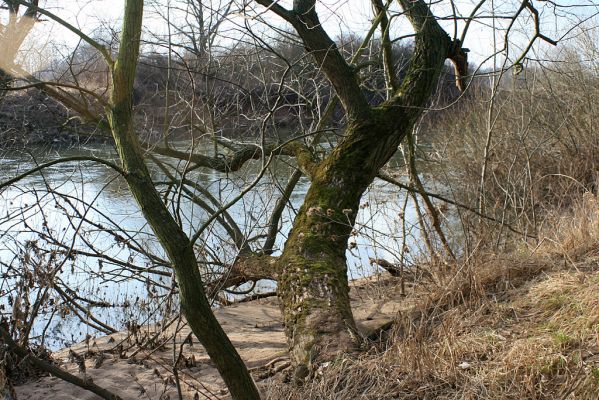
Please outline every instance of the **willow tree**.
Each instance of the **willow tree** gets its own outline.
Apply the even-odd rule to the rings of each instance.
[[[458,12],[453,3],[446,6],[453,14],[454,32],[452,37],[443,29],[428,3],[423,0],[398,0],[399,11],[390,11],[393,1],[370,0],[375,16],[373,28],[380,28],[381,61],[385,76],[386,101],[373,106],[359,80],[360,66],[345,58],[336,44],[326,32],[319,18],[316,0],[294,0],[290,9],[284,7],[276,0],[255,0],[261,5],[290,25],[296,32],[308,53],[333,87],[345,113],[346,121],[344,133],[327,156],[320,161],[303,167],[311,182],[303,204],[297,214],[281,255],[274,262],[284,323],[297,378],[302,379],[309,374],[313,366],[340,353],[354,351],[359,337],[350,306],[346,258],[347,243],[355,223],[361,197],[413,128],[430,102],[438,84],[446,60],[453,62],[457,87],[464,91],[468,72],[468,50],[462,46],[471,23],[476,20],[485,0],[473,5],[458,37]],[[556,46],[556,42],[541,32],[540,13],[529,0],[514,3],[514,10],[502,26],[503,48],[493,48],[497,52],[508,52],[509,36],[519,18],[530,18],[530,38],[514,61],[504,58],[504,67],[515,66],[520,70],[521,64],[537,39]],[[394,59],[391,21],[401,14],[412,26],[413,49],[408,69],[400,78],[398,60]],[[488,18],[499,18],[492,7]]]
[[[17,54],[21,46],[34,25],[36,16],[36,8],[38,4],[38,0],[30,1],[30,3],[20,17],[20,6],[19,2],[13,1],[4,1],[8,12],[8,17],[5,24],[0,24],[0,96],[3,96],[6,91],[1,90],[9,87],[10,82],[13,78],[9,71],[14,63]]]
[[[362,195],[396,151],[401,142],[412,129],[431,99],[446,60],[451,59],[456,65],[460,85],[467,68],[466,54],[459,40],[452,40],[439,24],[426,3],[421,0],[400,0],[399,4],[414,30],[414,48],[408,71],[400,82],[389,36],[388,3],[372,0],[376,15],[373,28],[380,27],[388,98],[384,103],[372,106],[358,79],[358,68],[345,58],[338,47],[321,25],[314,0],[294,0],[292,10],[270,0],[255,0],[289,24],[297,33],[307,52],[331,84],[345,112],[346,126],[341,139],[324,159],[317,161],[303,145],[287,146],[277,154],[295,155],[300,170],[312,181],[280,256],[269,256],[271,246],[265,246],[264,254],[243,254],[234,266],[233,281],[240,276],[257,279],[268,277],[276,279],[278,295],[296,378],[300,381],[307,377],[314,366],[339,354],[356,350],[360,340],[350,305],[346,257],[347,244],[355,223]],[[272,149],[262,146],[260,152],[242,153],[224,163],[220,160],[167,148],[153,149],[162,155],[188,160],[199,166],[226,171],[237,170],[252,156],[273,155]]]

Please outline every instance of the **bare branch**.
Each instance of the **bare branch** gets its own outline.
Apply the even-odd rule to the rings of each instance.
[[[68,22],[52,13],[42,8],[38,7],[36,0],[33,3],[21,0],[10,0],[16,3],[27,6],[28,8],[27,14],[31,15],[34,13],[38,13],[51,19],[63,26],[75,34],[100,52],[110,67],[113,63],[112,57],[106,47],[96,41]]]
[[[76,161],[90,161],[102,164],[107,166],[124,176],[126,176],[126,173],[120,167],[113,163],[104,159],[95,157],[87,156],[74,156],[70,157],[62,158],[55,160],[42,164],[6,181],[0,183],[0,190],[5,188],[19,181],[28,176],[38,172],[44,169],[52,166],[58,164],[71,162]]]
[[[104,388],[97,385],[90,379],[82,379],[40,359],[31,353],[31,352],[15,343],[8,332],[6,331],[4,326],[0,323],[0,336],[4,342],[9,348],[12,351],[25,361],[26,361],[58,378],[73,384],[97,395],[106,400],[121,400],[121,397]]]
[[[322,27],[315,9],[313,0],[302,0],[294,2],[294,11],[289,11],[279,6],[270,0],[255,0],[260,4],[272,10],[293,26],[302,39],[307,51],[315,58],[318,67],[322,69],[334,88],[350,119],[358,119],[366,117],[370,114],[370,108],[366,99],[359,86],[355,72],[346,61],[335,44]]]

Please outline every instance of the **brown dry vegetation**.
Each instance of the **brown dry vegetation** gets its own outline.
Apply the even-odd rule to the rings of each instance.
[[[300,389],[273,383],[268,390],[271,399],[532,399],[596,399],[599,393],[599,252],[596,245],[599,232],[599,211],[596,197],[588,195],[574,210],[575,217],[561,218],[555,222],[556,229],[537,246],[523,249],[509,256],[479,255],[458,266],[456,271],[435,274],[435,284],[416,285],[409,295],[417,303],[412,311],[399,316],[389,338],[382,347],[358,358],[343,358],[321,369],[315,383]]]
[[[597,73],[575,62],[555,73],[548,70],[532,71],[527,80],[501,86],[495,97],[487,179],[483,184],[482,211],[505,224],[491,223],[465,213],[461,215],[464,243],[459,245],[465,250],[456,262],[429,261],[431,276],[410,286],[390,331],[359,356],[346,356],[322,365],[311,382],[301,387],[291,385],[289,371],[279,371],[273,376],[259,382],[268,399],[595,399],[599,398],[599,206],[596,181],[599,168],[599,140],[595,130],[599,113],[597,102]],[[435,179],[447,187],[459,202],[477,209],[480,195],[480,173],[488,127],[488,93],[483,92],[437,117],[433,125],[439,133],[432,139]],[[505,223],[529,235],[508,234]],[[260,335],[258,323],[249,323],[247,329]],[[237,335],[248,335],[237,326]],[[260,350],[261,342],[252,343]]]
[[[470,94],[469,99],[439,113],[431,113],[435,120],[429,128],[433,133],[429,139],[433,147],[431,168],[434,176],[450,188],[452,193],[460,202],[478,207],[482,198],[482,209],[488,214],[526,233],[535,235],[541,230],[547,215],[570,211],[574,201],[584,192],[596,190],[597,172],[599,168],[599,137],[596,131],[599,115],[597,99],[599,92],[598,69],[584,64],[580,59],[585,57],[571,50],[565,52],[560,61],[527,71],[518,77],[504,76],[494,93],[490,93],[491,78],[478,78],[486,83]],[[493,233],[495,240],[504,233],[506,227],[495,223],[481,224],[477,221],[470,227],[486,235]],[[482,167],[485,162],[485,146],[489,144],[486,160],[487,167],[485,183],[481,186]]]
[[[267,399],[571,399],[596,400],[599,390],[599,213],[597,197],[589,193],[580,199],[569,214],[551,219],[551,227],[537,245],[523,246],[508,255],[478,253],[459,265],[433,267],[433,275],[407,285],[406,297],[400,297],[399,278],[376,278],[353,288],[356,310],[362,310],[362,320],[384,304],[391,305],[385,310],[396,310],[394,324],[378,342],[369,342],[365,352],[357,356],[345,356],[320,367],[311,383],[298,388],[290,383],[291,369],[271,367],[288,365],[276,301],[262,300],[219,310],[217,314],[237,344]],[[106,385],[116,392],[135,397],[141,385],[156,396],[175,391],[169,360],[175,350],[184,348],[189,330],[185,329],[170,346],[166,341],[163,348],[130,347],[124,359],[109,352],[102,369],[92,368],[95,359],[86,360],[89,372],[96,382]],[[211,388],[211,398],[227,398],[226,392],[202,349],[186,345],[182,358],[195,360],[180,370],[184,386]],[[55,379],[45,378],[17,388],[19,399],[32,399],[43,394],[49,398],[74,399],[84,397],[84,392]],[[128,335],[120,333],[109,338],[98,339],[95,349],[112,347]],[[83,343],[72,348],[83,355],[90,344]],[[65,367],[76,374],[77,364],[67,362]],[[185,390],[184,399],[193,398],[194,390]],[[136,385],[130,385],[129,374],[136,380]],[[58,359],[66,354],[66,350],[54,355]]]
[[[494,96],[484,84],[465,101],[439,113],[429,113],[426,124],[432,151],[426,158],[433,162],[432,174],[459,202],[494,218],[492,222],[466,212],[459,214],[462,234],[450,239],[462,242],[464,253],[460,261],[449,266],[431,266],[434,279],[413,286],[405,301],[415,303],[413,310],[399,314],[388,339],[380,346],[357,358],[346,357],[321,367],[313,384],[296,389],[273,381],[268,389],[269,399],[599,399],[599,209],[596,174],[599,169],[597,125],[597,71],[585,65],[574,51],[569,51],[561,62],[500,84]],[[481,192],[481,174],[488,131],[490,135],[486,178]],[[522,233],[515,235],[506,225]]]

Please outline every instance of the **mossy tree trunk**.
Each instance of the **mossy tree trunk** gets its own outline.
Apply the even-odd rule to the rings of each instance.
[[[116,61],[111,64],[112,88],[107,114],[129,188],[140,207],[146,219],[168,255],[176,274],[180,292],[181,307],[189,325],[204,347],[225,381],[234,399],[259,399],[260,395],[246,367],[215,317],[206,298],[200,273],[191,242],[172,216],[159,196],[143,158],[143,153],[133,123],[132,97],[134,80],[139,50],[143,11],[143,0],[126,0],[124,22],[119,52]]]
[[[357,343],[356,328],[350,307],[346,257],[347,241],[353,229],[361,197],[379,171],[395,152],[402,140],[411,130],[427,104],[437,84],[445,60],[460,50],[438,24],[423,0],[399,0],[415,31],[415,49],[408,74],[385,103],[377,107],[371,107],[360,89],[354,69],[346,63],[333,41],[329,38],[319,22],[314,0],[295,0],[290,11],[268,0],[257,0],[290,23],[295,29],[335,89],[347,114],[348,124],[344,137],[331,153],[314,171],[310,188],[294,222],[293,227],[278,263],[278,289],[286,331],[298,379],[304,378],[315,363],[334,358],[337,354],[354,350]]]
[[[415,31],[415,49],[407,75],[395,89],[393,62],[386,59],[385,64],[392,92],[386,102],[376,108],[370,106],[358,82],[355,68],[347,63],[320,23],[313,0],[294,0],[290,11],[271,0],[255,0],[290,23],[300,36],[305,46],[333,86],[347,114],[348,124],[344,137],[325,160],[315,167],[310,167],[311,186],[294,222],[293,227],[282,254],[277,263],[278,290],[293,361],[300,377],[305,377],[313,363],[332,358],[340,352],[352,351],[356,347],[355,326],[350,306],[345,253],[348,239],[351,234],[362,194],[414,125],[428,101],[437,83],[444,61],[461,53],[459,42],[453,42],[437,23],[424,0],[398,0]],[[133,83],[139,50],[143,0],[126,0],[121,46],[116,61],[109,60],[112,77],[112,89],[107,114],[129,187],[149,224],[171,260],[179,283],[182,309],[193,331],[204,346],[236,399],[251,399],[260,397],[246,368],[212,313],[206,298],[192,244],[165,206],[156,190],[144,160],[133,124],[132,101]]]

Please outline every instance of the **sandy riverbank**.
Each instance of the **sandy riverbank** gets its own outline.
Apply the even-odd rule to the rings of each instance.
[[[141,328],[132,332],[123,332],[100,338],[93,338],[88,341],[54,353],[53,357],[68,371],[79,376],[91,378],[97,384],[109,389],[125,399],[177,399],[177,389],[173,372],[173,361],[182,349],[178,372],[184,399],[204,398],[215,399],[227,397],[224,385],[201,345],[194,339],[189,340],[190,329],[177,320],[165,329],[155,326]],[[234,305],[216,310],[216,315],[258,383],[274,373],[285,369],[288,364],[287,349],[277,299],[273,297]],[[405,305],[398,287],[399,281],[386,275],[359,281],[352,285],[351,295],[355,318],[360,328],[366,336],[376,329],[389,323]],[[38,380],[16,388],[18,399],[95,400],[99,397],[78,387],[53,377],[44,377]],[[79,367],[83,358],[85,365],[85,372]]]

